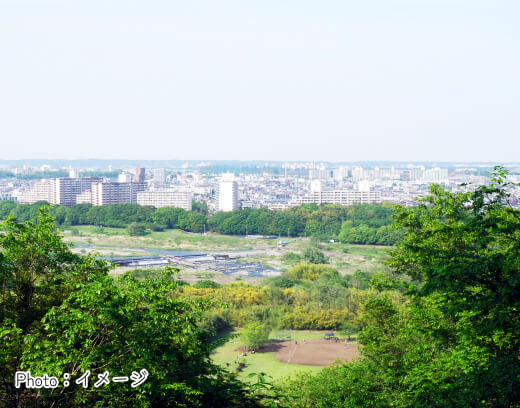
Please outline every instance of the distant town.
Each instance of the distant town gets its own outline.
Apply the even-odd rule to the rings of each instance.
[[[191,210],[194,201],[206,203],[210,211],[231,211],[236,209],[255,208],[284,209],[308,203],[349,205],[358,204],[396,203],[408,206],[416,203],[417,197],[427,194],[431,183],[441,184],[452,191],[465,191],[488,182],[488,175],[493,166],[489,164],[448,164],[444,167],[426,164],[382,163],[336,165],[325,163],[292,162],[288,163],[227,162],[187,162],[180,164],[146,167],[122,163],[90,166],[82,161],[81,165],[18,163],[3,164],[0,168],[0,200],[12,200],[22,204],[27,204],[44,201],[50,203],[69,207],[78,204],[89,204],[96,206],[125,203],[136,203],[143,206],[164,207],[176,207]],[[510,171],[509,180],[514,183],[520,182],[520,165],[507,166]],[[511,190],[511,206],[520,206],[520,188],[514,186]]]

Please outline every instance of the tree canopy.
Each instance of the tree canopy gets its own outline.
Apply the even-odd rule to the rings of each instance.
[[[117,407],[247,407],[256,405],[255,397],[231,375],[213,364],[209,356],[216,344],[209,340],[214,333],[201,329],[200,321],[211,302],[178,298],[179,282],[173,278],[174,269],[152,280],[139,281],[128,275],[115,279],[108,275],[108,266],[102,261],[73,254],[62,241],[53,221],[45,209],[41,209],[34,224],[30,222],[20,223],[9,217],[0,227],[0,282],[2,293],[0,299],[0,400],[5,407],[89,407],[94,406]],[[15,371],[31,371],[31,376],[53,375],[61,381],[56,388],[15,388],[14,383]],[[99,388],[91,384],[106,370],[111,377],[131,375],[145,369],[148,374],[146,381],[137,387],[111,381]],[[90,371],[92,376],[90,385],[86,387],[76,383],[77,378]],[[64,373],[70,374],[70,386],[64,386]]]

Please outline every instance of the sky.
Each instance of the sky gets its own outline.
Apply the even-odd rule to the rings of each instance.
[[[520,161],[520,2],[516,0],[349,0],[333,1],[279,0],[246,1],[104,0],[1,0],[0,11],[0,159],[51,158],[81,159],[86,158],[153,159],[350,161],[371,160],[422,161],[476,161],[499,162]]]

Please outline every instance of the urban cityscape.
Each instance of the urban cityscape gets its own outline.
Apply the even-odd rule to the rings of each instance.
[[[245,171],[237,170],[236,164],[213,169],[211,162],[193,163],[186,162],[179,166],[147,168],[143,167],[123,167],[115,169],[111,164],[104,168],[42,165],[38,166],[25,165],[14,167],[4,164],[0,173],[0,198],[24,204],[43,202],[70,207],[76,204],[90,204],[94,206],[127,203],[135,203],[143,206],[164,207],[176,207],[191,211],[193,200],[206,203],[210,211],[228,211],[247,208],[267,208],[273,210],[285,209],[305,204],[336,204],[343,205],[393,203],[407,206],[415,204],[417,198],[428,193],[430,184],[440,184],[454,192],[461,192],[486,183],[492,166],[488,164],[448,164],[444,167],[420,164],[394,164],[390,166],[384,164],[358,165],[296,162],[255,164],[242,162]],[[512,164],[510,168],[509,181],[516,183],[520,181],[520,165]],[[511,191],[511,206],[519,206],[520,189],[514,187]]]

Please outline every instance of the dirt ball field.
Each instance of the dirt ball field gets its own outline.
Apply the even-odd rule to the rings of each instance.
[[[322,339],[313,339],[306,342],[300,341],[297,342],[293,341],[273,341],[263,348],[262,352],[275,352],[275,356],[281,361],[286,363],[319,366],[328,366],[338,359],[342,361],[350,361],[360,356],[357,344],[348,343],[345,348],[345,343]]]

